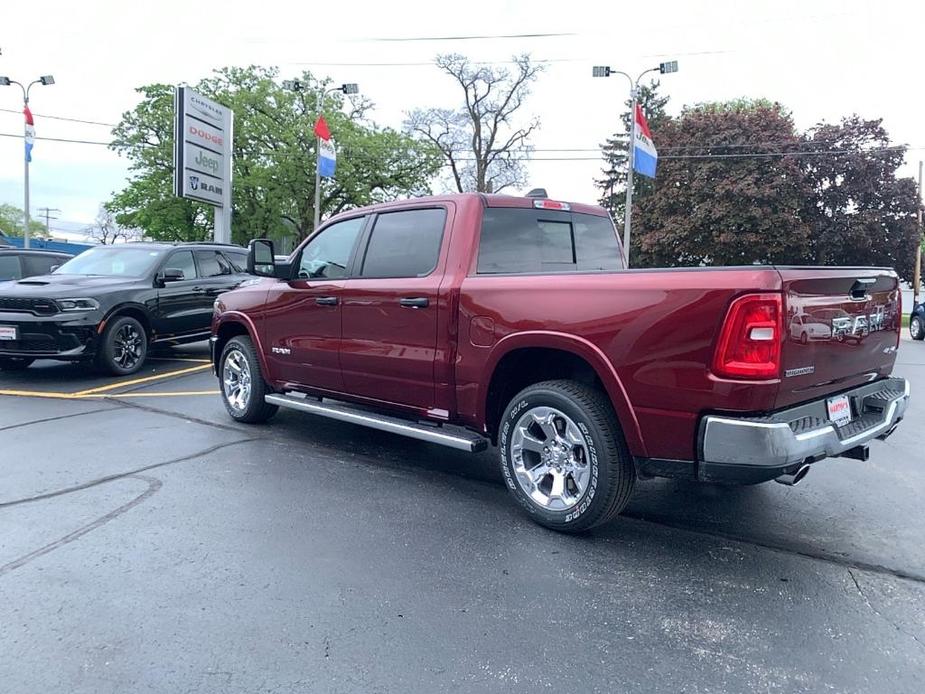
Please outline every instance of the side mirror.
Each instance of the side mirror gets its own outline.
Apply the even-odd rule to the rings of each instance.
[[[257,276],[289,279],[290,266],[286,263],[280,263],[276,261],[274,245],[272,241],[267,239],[256,239],[249,242],[247,261],[247,272]]]
[[[51,266],[50,265],[49,272],[52,273],[54,272],[61,267],[61,265],[60,264],[56,264]]]
[[[165,268],[161,275],[162,281],[166,283],[184,280],[185,276],[183,270],[178,268]]]
[[[276,277],[275,269],[274,248],[273,242],[267,239],[256,239],[251,241],[248,246],[247,267],[247,272],[254,275],[266,277]]]

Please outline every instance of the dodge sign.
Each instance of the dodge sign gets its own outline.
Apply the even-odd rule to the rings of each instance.
[[[186,87],[177,87],[175,101],[175,148],[174,152],[175,174],[175,193],[179,196],[214,205],[221,210],[230,209],[231,148],[233,115],[230,109],[200,95]],[[218,236],[222,232],[216,228]]]

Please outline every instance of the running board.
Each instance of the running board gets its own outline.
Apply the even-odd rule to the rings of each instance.
[[[478,452],[487,449],[487,440],[477,434],[460,429],[453,433],[449,433],[443,429],[398,418],[350,408],[343,405],[327,404],[323,402],[291,395],[269,394],[264,398],[267,403],[282,407],[294,409],[329,418],[368,427],[433,443],[468,452]]]

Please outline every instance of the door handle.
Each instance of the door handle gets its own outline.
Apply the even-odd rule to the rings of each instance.
[[[194,286],[192,290],[195,293],[202,293],[206,291],[206,289],[200,286]]]
[[[402,307],[417,308],[424,308],[429,306],[429,299],[425,297],[407,297],[405,298],[401,298],[399,302]]]
[[[338,297],[316,297],[314,302],[318,305],[333,306],[338,304]]]

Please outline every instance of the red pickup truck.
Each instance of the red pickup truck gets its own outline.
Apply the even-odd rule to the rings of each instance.
[[[747,484],[773,480],[795,485],[815,462],[830,455],[867,459],[869,440],[889,436],[903,416],[910,392],[906,380],[890,377],[899,341],[901,309],[897,276],[892,270],[868,268],[747,267],[627,270],[613,224],[603,208],[539,198],[467,194],[408,200],[353,210],[332,218],[282,263],[274,259],[272,242],[251,242],[248,270],[266,278],[221,295],[214,305],[212,357],[228,414],[240,422],[263,422],[284,406],[471,451],[497,444],[504,481],[516,499],[538,522],[558,530],[579,531],[608,521],[625,506],[637,480],[657,476]]]

